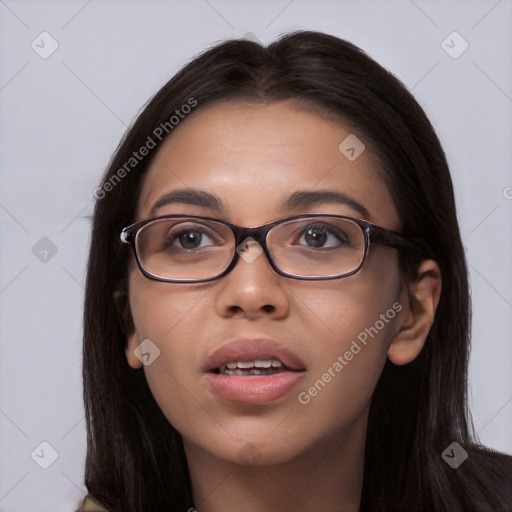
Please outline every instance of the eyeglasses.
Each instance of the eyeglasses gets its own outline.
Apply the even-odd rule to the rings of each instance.
[[[355,274],[361,269],[368,255],[371,243],[379,243],[392,247],[426,253],[426,248],[420,242],[362,220],[344,216],[325,214],[303,214],[274,221],[258,227],[240,227],[224,220],[192,215],[167,215],[141,221],[124,228],[120,235],[121,242],[132,245],[137,263],[143,275],[150,279],[166,282],[187,283],[209,281],[224,276],[233,269],[241,256],[249,263],[255,259],[255,254],[264,253],[273,268],[278,274],[296,279],[317,280],[340,278]],[[248,250],[252,245],[256,246],[256,252]]]

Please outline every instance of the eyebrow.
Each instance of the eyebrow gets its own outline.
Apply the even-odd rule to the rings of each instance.
[[[149,215],[154,215],[157,209],[169,204],[178,203],[201,206],[212,210],[216,212],[221,212],[224,208],[223,201],[215,194],[198,189],[192,188],[185,188],[176,190],[165,195],[154,204]]]
[[[364,217],[370,218],[369,210],[357,201],[346,194],[330,190],[319,190],[317,191],[296,191],[280,203],[279,207],[282,211],[299,210],[305,210],[315,205],[322,204],[339,204],[351,207]],[[209,209],[215,212],[221,212],[225,209],[225,205],[219,196],[210,192],[195,188],[183,188],[171,192],[165,195],[154,204],[149,215],[154,215],[158,209],[166,205],[177,203],[201,206]]]
[[[294,193],[281,203],[281,208],[285,210],[306,209],[318,204],[339,204],[351,207],[363,216],[369,218],[370,216],[368,209],[357,201],[346,194],[330,190],[319,190],[317,191],[298,191]]]

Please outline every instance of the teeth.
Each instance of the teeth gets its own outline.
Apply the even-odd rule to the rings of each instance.
[[[277,368],[282,367],[282,363],[279,360],[273,359],[272,360],[268,359],[264,360],[261,359],[253,361],[233,361],[226,364],[227,369],[234,369],[238,367],[240,369],[249,369],[254,367],[259,368],[268,368],[272,367]]]
[[[221,373],[237,375],[245,375],[248,373],[244,371],[239,373],[239,370],[250,370],[248,374],[259,375],[262,373],[259,369],[279,369],[283,367],[283,364],[278,359],[258,359],[253,361],[231,361],[220,367]]]
[[[253,367],[254,366],[253,362],[237,361],[237,367],[241,369],[248,369]]]
[[[272,365],[272,360],[257,360],[254,362],[254,366],[257,368],[270,368]],[[274,362],[279,363],[279,366],[281,366],[281,364],[278,360]]]
[[[248,370],[237,369],[235,370],[224,369],[221,373],[222,375],[231,376],[237,376],[258,375],[271,375],[280,372],[276,369],[262,369],[252,368]]]

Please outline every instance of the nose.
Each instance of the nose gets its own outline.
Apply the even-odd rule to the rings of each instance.
[[[286,288],[283,283],[284,278],[275,272],[266,257],[261,246],[255,240],[244,242],[238,250],[240,257],[235,267],[225,276],[221,278],[216,299],[216,311],[222,317],[230,317],[236,315],[244,316],[251,319],[270,315],[273,319],[284,318],[289,312],[289,300]]]

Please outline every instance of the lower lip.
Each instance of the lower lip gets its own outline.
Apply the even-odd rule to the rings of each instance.
[[[247,376],[232,376],[210,373],[206,373],[204,377],[208,388],[214,393],[227,400],[248,403],[263,403],[272,401],[277,399],[289,392],[305,375],[304,371],[298,372],[286,371],[280,373],[264,376],[249,375]]]

